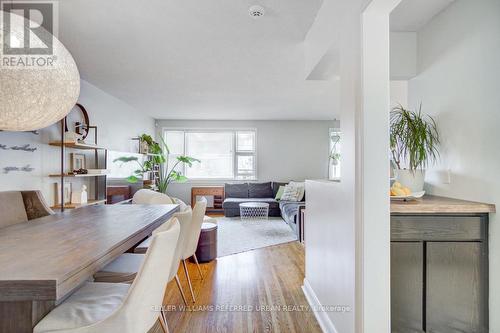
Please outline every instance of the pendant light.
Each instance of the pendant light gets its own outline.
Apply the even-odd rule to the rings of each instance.
[[[0,130],[11,131],[32,131],[43,128],[55,123],[65,117],[76,103],[80,92],[80,76],[74,60],[71,55],[58,39],[45,30],[43,32],[45,38],[41,39],[50,38],[53,42],[53,53],[49,55],[3,55],[4,43],[10,40],[9,47],[17,47],[23,40],[25,24],[37,24],[14,14],[7,14],[11,16],[9,33],[0,18]],[[0,11],[1,18],[5,17],[4,12]],[[8,33],[10,38],[5,38]]]

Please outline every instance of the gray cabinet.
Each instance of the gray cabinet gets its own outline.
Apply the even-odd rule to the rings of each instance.
[[[392,216],[391,221],[391,298],[392,332],[404,333],[411,332],[431,332],[435,333],[462,332],[488,332],[488,258],[487,229],[488,215],[444,216]]]
[[[487,332],[487,303],[488,299],[487,292],[486,250],[482,242],[428,242],[427,247],[427,270],[426,293],[427,304],[426,309],[426,326],[428,332]]]
[[[419,242],[393,242],[391,245],[391,307],[392,331],[400,333],[407,332],[422,332],[423,304],[423,278],[422,269],[424,261],[423,258],[423,243]]]

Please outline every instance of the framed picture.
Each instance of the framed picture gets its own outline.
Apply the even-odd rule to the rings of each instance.
[[[64,203],[69,203],[71,202],[72,184],[68,182],[64,182]],[[61,185],[59,182],[55,183],[55,205],[60,204],[61,200],[60,201],[61,189]]]
[[[85,163],[85,155],[81,154],[72,153],[71,156],[71,169],[72,171],[77,170],[84,169],[86,168]]]

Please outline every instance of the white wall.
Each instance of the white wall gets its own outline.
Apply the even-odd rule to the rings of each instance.
[[[414,77],[417,72],[417,34],[414,32],[390,32],[390,76],[392,80],[407,80]]]
[[[332,121],[208,121],[174,120],[157,120],[157,128],[160,132],[162,128],[178,128],[197,129],[201,128],[212,129],[222,129],[255,128],[257,132],[257,181],[261,182],[268,181],[288,181],[292,180],[303,181],[307,178],[328,178],[329,128],[337,127],[339,123]],[[219,181],[199,181],[193,180],[183,184],[172,184],[169,191],[170,196],[178,197],[185,202],[190,203],[191,186],[202,184],[224,184]]]
[[[324,2],[321,10],[306,39],[306,49],[307,69],[312,69],[326,51],[335,48],[339,55],[340,121],[343,134],[343,155],[342,178],[340,183],[307,182],[308,202],[305,219],[311,221],[306,236],[306,269],[303,289],[311,305],[351,305],[351,312],[317,311],[316,316],[325,332],[390,332],[389,211],[389,200],[387,193],[388,158],[387,154],[388,134],[389,82],[389,12],[398,1],[375,0],[371,1],[353,1],[331,0]],[[367,21],[362,21],[362,15],[369,3],[374,3]]]
[[[21,151],[7,150],[0,149],[0,191],[28,189],[40,189],[51,206],[54,202],[54,184],[58,179],[47,177],[48,174],[59,174],[60,150],[56,147],[49,146],[47,142],[60,140],[60,128],[59,123],[41,130],[39,136],[30,133],[10,132],[0,132],[0,145],[5,145],[9,148],[16,145],[21,146],[27,144],[37,149],[33,153]],[[111,150],[126,151],[133,151],[137,143],[129,139],[142,133],[154,134],[154,120],[150,117],[146,116],[122,101],[108,94],[87,82],[82,80],[79,101],[88,111],[91,125],[96,125],[98,129],[98,143]],[[30,172],[14,171],[6,174],[4,168],[9,166],[22,167],[28,165],[35,170]],[[72,180],[73,188],[79,188],[82,183],[77,180]],[[74,119],[79,113],[75,109],[69,116]],[[69,154],[67,154],[66,164],[69,170]],[[71,126],[74,122],[70,121],[67,126]]]
[[[500,139],[498,127],[500,123],[500,2],[496,0],[471,1],[467,0],[457,0],[453,5],[436,17],[418,33],[419,75],[409,82],[409,103],[414,109],[422,101],[424,111],[436,117],[442,140],[440,163],[428,171],[428,189],[431,193],[464,199],[495,203],[500,209]],[[500,240],[500,219],[493,213],[490,223],[490,332],[500,332]],[[442,170],[451,169],[451,184],[443,184]]]
[[[406,108],[408,107],[408,81],[402,80],[398,80],[394,81],[390,81],[390,102],[391,108],[401,105]]]
[[[356,216],[356,191],[358,135],[356,124],[356,116],[359,105],[356,100],[359,96],[360,86],[360,48],[361,40],[360,21],[361,1],[350,1],[332,0],[324,2],[305,40],[307,65],[308,71],[314,69],[326,52],[337,52],[339,65],[340,126],[342,133],[342,173],[340,182],[332,182],[310,181],[306,182],[307,201],[306,218],[308,222],[305,251],[305,274],[303,290],[311,306],[318,308],[329,305],[340,305],[350,307],[350,311],[316,311],[315,315],[324,332],[355,332],[356,319],[360,314],[357,285],[359,276],[356,272],[359,263],[356,239],[356,232],[358,228]]]

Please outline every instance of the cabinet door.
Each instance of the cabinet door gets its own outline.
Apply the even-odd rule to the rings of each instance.
[[[427,301],[426,318],[427,332],[447,332],[488,332],[487,295],[487,253],[482,242],[428,242],[427,247],[427,278],[426,291]]]
[[[417,242],[391,242],[391,331],[398,333],[423,332],[422,312],[423,314],[423,269],[424,265],[423,260],[423,243]]]

